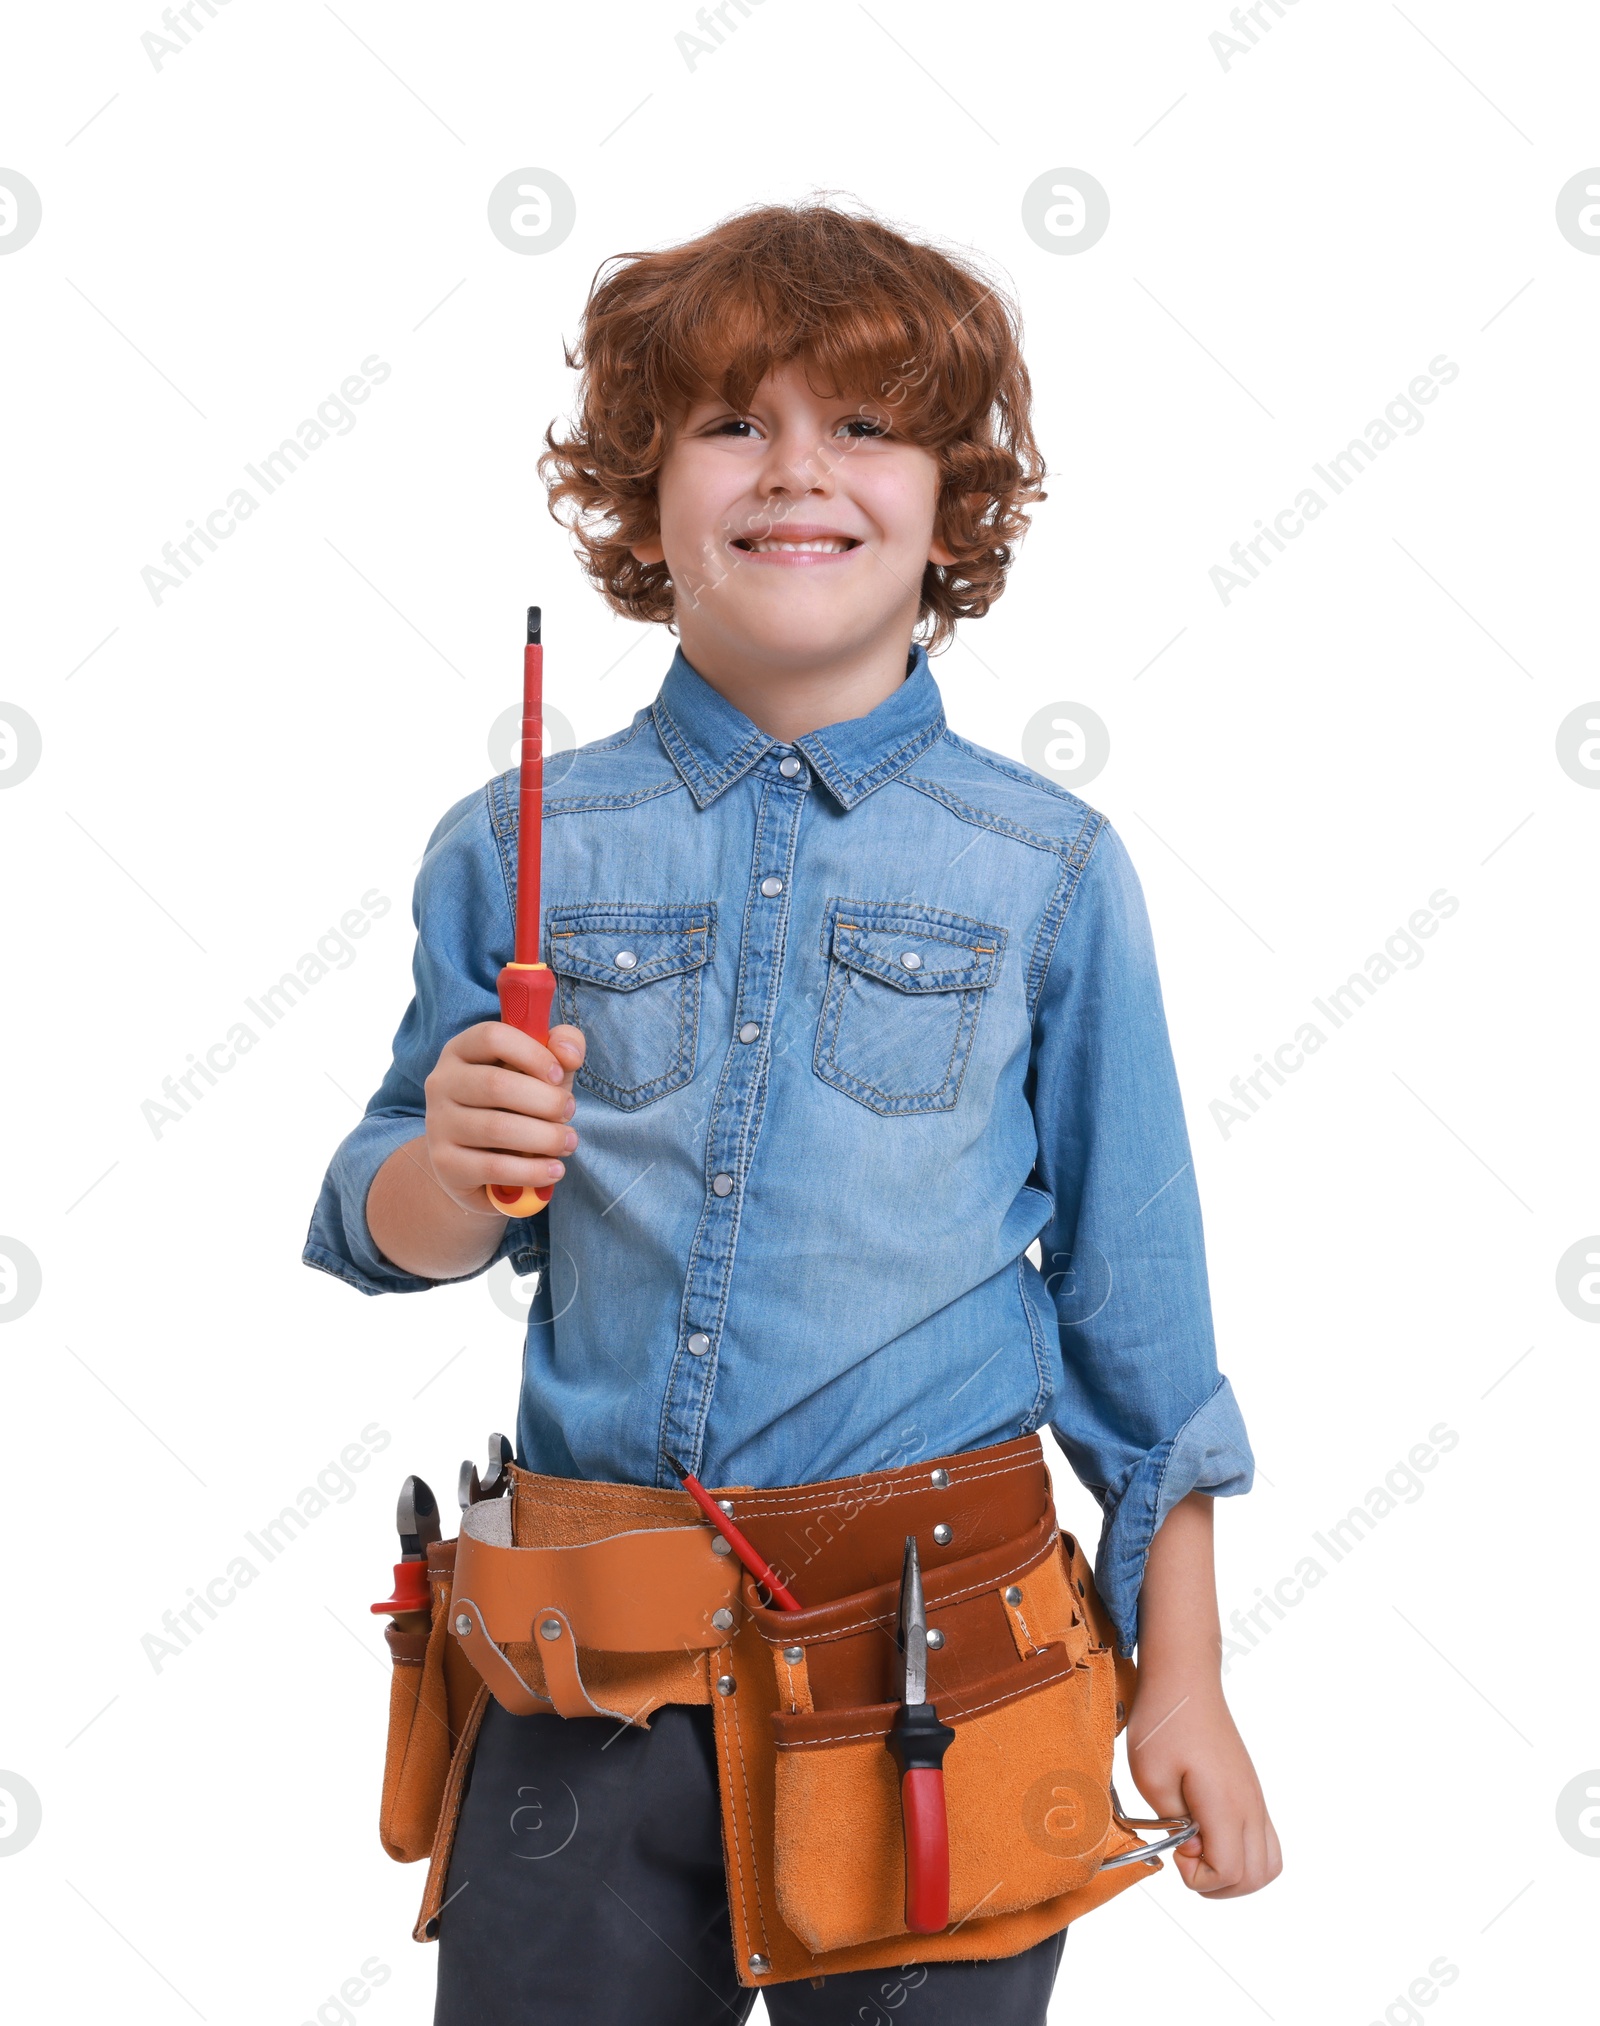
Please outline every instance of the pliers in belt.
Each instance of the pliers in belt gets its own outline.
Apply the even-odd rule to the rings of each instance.
[[[940,1721],[935,1707],[926,1700],[927,1625],[915,1536],[907,1536],[900,1593],[898,1637],[902,1695],[888,1741],[902,1769],[901,1800],[905,1855],[905,1923],[911,1933],[942,1932],[949,1922],[949,1842],[942,1765],[945,1752],[956,1736],[954,1730]]]

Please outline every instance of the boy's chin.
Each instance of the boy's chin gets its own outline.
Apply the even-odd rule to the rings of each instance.
[[[879,639],[895,624],[895,613],[842,609],[831,600],[798,600],[752,601],[751,609],[727,610],[717,618],[716,627],[730,647],[776,663],[792,662],[813,665],[835,659],[846,660]]]

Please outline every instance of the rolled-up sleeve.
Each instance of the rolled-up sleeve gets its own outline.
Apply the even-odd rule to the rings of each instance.
[[[359,1122],[335,1150],[312,1215],[302,1261],[370,1295],[421,1290],[441,1283],[404,1271],[385,1258],[374,1241],[366,1217],[367,1196],[376,1174],[395,1149],[422,1135],[425,1121],[424,1083],[445,1044],[470,1025],[499,1017],[496,982],[499,966],[510,953],[512,938],[510,899],[485,796],[481,790],[451,807],[432,834],[415,883],[412,914],[417,933],[413,962],[414,994],[394,1037],[391,1065]],[[506,1257],[520,1273],[545,1266],[547,1212],[532,1218],[509,1220],[496,1252],[466,1280]]]
[[[1143,893],[1125,846],[1104,818],[1090,817],[1088,854],[1070,889],[1034,1012],[1033,1101],[1039,1145],[1036,1177],[1054,1201],[1041,1237],[1041,1270],[1058,1315],[1064,1380],[1051,1406],[1051,1425],[1075,1472],[1103,1508],[1095,1578],[1124,1652],[1136,1646],[1139,1594],[1150,1542],[1168,1511],[1192,1490],[1223,1497],[1249,1491],[1255,1465],[1231,1386],[1217,1367],[1198,1193]]]

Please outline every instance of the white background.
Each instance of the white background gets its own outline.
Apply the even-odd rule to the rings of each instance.
[[[658,688],[673,642],[610,616],[546,514],[533,460],[572,387],[561,353],[602,259],[688,237],[744,203],[834,189],[997,264],[1021,301],[1050,487],[999,607],[933,665],[955,729],[1007,754],[1046,704],[1086,704],[1110,727],[1111,761],[1086,792],[1127,837],[1149,897],[1205,1208],[1220,1348],[1258,1449],[1258,1488],[1218,1510],[1223,1614],[1270,1588],[1438,1422],[1460,1442],[1341,1564],[1228,1666],[1227,1688],[1283,1835],[1284,1876],[1253,1899],[1202,1903],[1168,1869],[1072,1930],[1054,2017],[1132,2007],[1211,2023],[1573,2017],[1589,1994],[1578,1951],[1600,1868],[1558,1833],[1557,1795],[1597,1764],[1590,1515],[1598,1333],[1557,1299],[1557,1260],[1594,1230],[1594,839],[1600,796],[1557,765],[1557,725],[1600,694],[1593,644],[1597,260],[1557,232],[1557,191],[1600,159],[1593,10],[1300,0],[1223,67],[1223,7],[764,2],[691,69],[675,43],[690,9],[233,0],[155,68],[153,4],[13,9],[0,88],[0,160],[42,193],[38,236],[2,260],[5,700],[42,728],[38,770],[0,795],[8,983],[1,1230],[42,1262],[42,1294],[0,1333],[7,1602],[0,1761],[41,1795],[41,1832],[0,1866],[5,1991],[21,2016],[300,2023],[374,1956],[392,1972],[360,2015],[388,2026],[431,2018],[434,1955],[408,1939],[423,1871],[389,1864],[375,1836],[388,1666],[368,1601],[386,1586],[398,1479],[419,1469],[447,1496],[459,1457],[514,1420],[519,1331],[484,1284],[371,1302],[298,1263],[323,1166],[380,1077],[409,988],[409,883],[431,824],[491,772],[488,727],[517,696],[522,606],[545,606],[550,697],[582,742],[619,730]],[[1261,578],[1224,605],[1207,575],[1441,352],[1460,376]],[[139,574],[372,353],[393,366],[357,417],[158,605]],[[394,903],[356,952],[159,1138],[140,1108],[371,888]],[[140,1642],[370,1423],[391,1439],[356,1485],[159,1673]],[[1209,1108],[1442,886],[1460,909],[1329,1045],[1225,1138]],[[576,229],[538,258],[507,251],[486,228],[488,190],[520,167],[552,170],[576,193]],[[1075,257],[1044,250],[1022,229],[1022,192],[1052,168],[1087,170],[1110,193],[1110,231]],[[1443,1955],[1460,1974],[1418,2011],[1394,2002]],[[1093,1506],[1059,1465],[1062,1512],[1093,1539]]]

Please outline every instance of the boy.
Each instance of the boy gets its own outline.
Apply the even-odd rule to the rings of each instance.
[[[1156,1813],[1197,1823],[1174,1861],[1188,1887],[1213,1898],[1255,1891],[1279,1870],[1277,1838],[1220,1689],[1211,1501],[1250,1488],[1250,1446],[1213,1349],[1198,1202],[1142,894],[1121,842],[1101,815],[1024,767],[949,732],[927,657],[997,597],[1042,477],[1013,309],[968,268],[869,219],[812,204],[753,209],[681,248],[625,257],[588,300],[578,422],[541,460],[593,578],[615,610],[675,629],[680,644],[653,705],[572,758],[544,809],[545,950],[559,987],[548,1048],[497,1021],[495,975],[509,954],[517,851],[509,776],[455,804],[434,832],[417,884],[415,987],[384,1083],[330,1167],[304,1258],[372,1294],[466,1277],[502,1258],[539,1275],[525,1346],[516,1461],[550,1477],[674,1488],[676,1459],[710,1485],[803,1485],[1004,1443],[1048,1421],[1105,1514],[1095,1576],[1122,1650],[1141,1659],[1128,1733],[1131,1773]],[[754,1995],[734,1974],[708,1710],[669,1702],[643,1728],[488,1708],[475,1748],[440,1920],[439,2026],[518,2019],[684,2021],[746,2016]],[[1043,2022],[1065,1930],[1009,1956],[917,1963],[919,2021]],[[883,1976],[853,1973],[775,1984],[766,2004],[780,2023],[871,2018]],[[548,1865],[516,1835],[529,1810],[567,1808],[581,1845]],[[489,1206],[489,1182],[551,1191],[545,1211],[510,1223]]]

